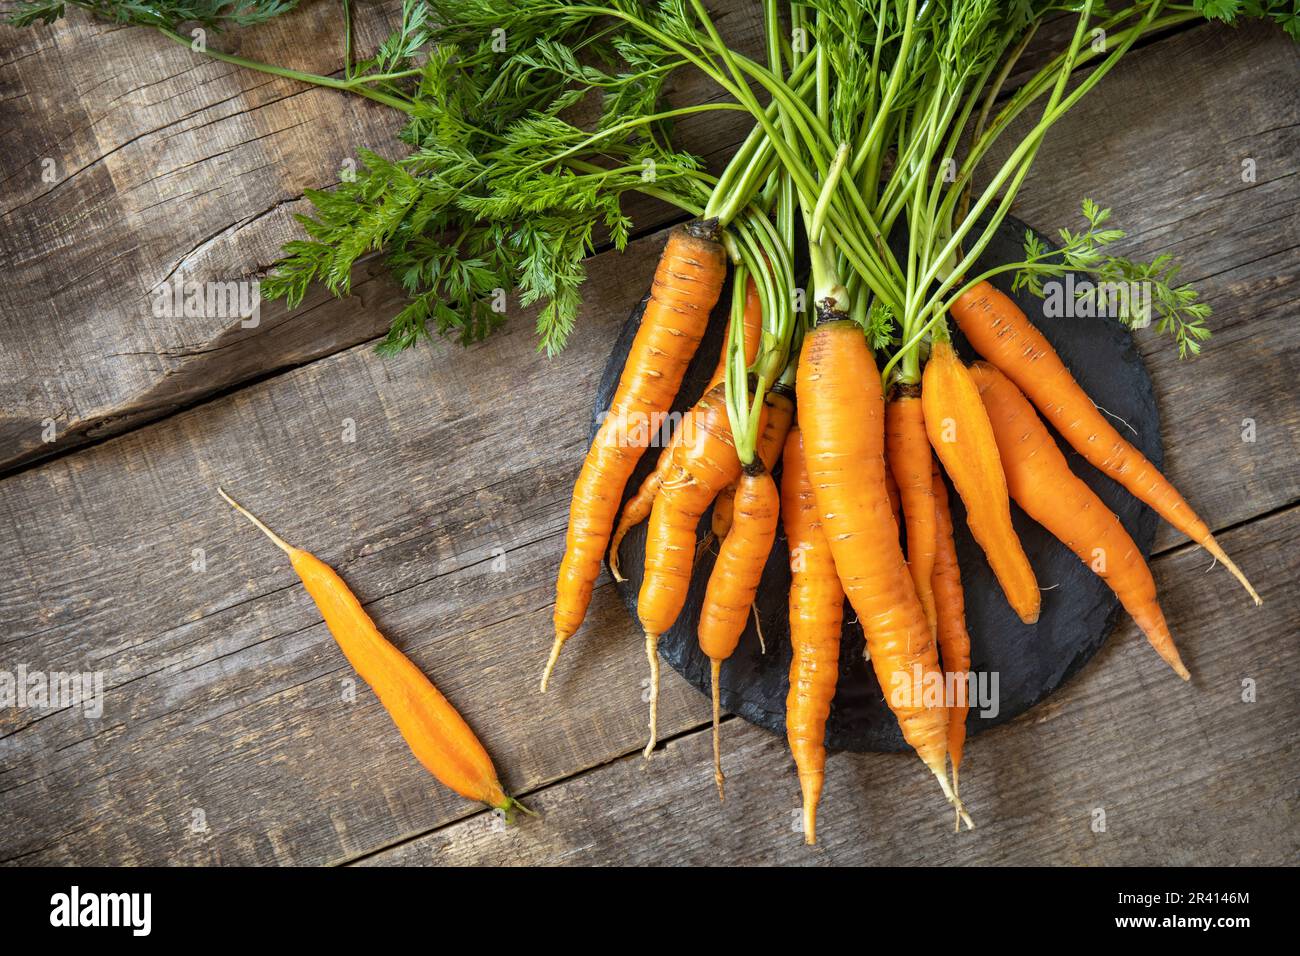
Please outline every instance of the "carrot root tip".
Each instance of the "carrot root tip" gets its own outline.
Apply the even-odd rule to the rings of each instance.
[[[712,737],[714,762],[714,778],[720,802],[725,801],[724,786],[725,779],[722,772],[720,758],[720,674],[721,660],[711,658]]]
[[[816,827],[817,815],[824,778],[824,772],[807,772],[800,770],[799,779],[802,801],[802,826],[805,843],[809,845],[816,845]]]
[[[1246,590],[1256,606],[1262,606],[1263,600],[1240,569],[1228,556],[1211,534],[1202,544],[1210,554],[1224,566]]]
[[[657,652],[657,636],[646,632],[645,637],[645,650],[651,673],[651,678],[649,705],[649,740],[643,752],[644,758],[649,759],[657,743],[657,708],[659,688],[659,666]]]
[[[563,638],[557,636],[553,644],[541,678],[540,687],[541,692],[545,692],[548,686],[549,680],[555,667],[564,642]]]
[[[943,792],[949,803],[953,805],[958,815],[958,819],[966,824],[968,829],[974,829],[975,825],[972,819],[950,784],[943,768],[930,767],[939,783]]]

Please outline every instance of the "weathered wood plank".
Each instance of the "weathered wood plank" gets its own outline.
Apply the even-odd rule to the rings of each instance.
[[[213,315],[175,318],[153,315],[151,290],[170,276],[200,282],[250,279],[277,259],[280,246],[301,232],[292,215],[310,210],[303,190],[331,185],[360,146],[390,157],[400,154],[400,114],[368,101],[211,61],[149,31],[101,24],[76,11],[55,25],[20,31],[0,25],[0,85],[6,149],[0,157],[0,257],[10,270],[0,295],[0,471],[103,436],[116,434],[250,378],[338,351],[381,334],[403,299],[380,265],[370,261],[357,270],[355,296],[339,302],[318,289],[291,315],[278,303],[266,302],[256,328],[244,328],[238,318]],[[337,5],[309,4],[277,21],[211,39],[212,44],[254,59],[328,74],[341,66]],[[749,127],[739,113],[687,118],[679,124],[680,142],[719,169]],[[761,8],[739,3],[718,20],[740,50],[761,51]],[[358,12],[358,50],[375,47],[400,17],[400,2],[387,0]],[[680,212],[656,200],[632,198],[626,207],[643,233],[681,217]],[[669,96],[676,103],[718,98],[701,75],[690,73],[675,80]],[[52,161],[56,182],[45,182],[46,159]],[[45,422],[53,421],[58,440],[48,442]],[[328,39],[303,46],[303,34]]]
[[[1046,705],[969,743],[962,767],[963,795],[978,825],[974,832],[952,833],[952,819],[931,777],[912,755],[830,755],[816,847],[804,847],[799,829],[798,785],[784,739],[732,718],[722,727],[728,800],[720,806],[713,787],[711,739],[706,727],[672,742],[649,763],[634,754],[529,796],[542,817],[509,829],[484,813],[366,859],[364,865],[747,865],[771,863],[834,865],[1062,865],[1279,865],[1293,862],[1300,846],[1297,794],[1300,698],[1289,690],[1289,675],[1300,662],[1300,648],[1292,638],[1300,603],[1290,582],[1290,556],[1300,543],[1300,511],[1293,509],[1235,530],[1226,540],[1269,568],[1264,608],[1246,611],[1238,593],[1207,587],[1195,556],[1183,550],[1156,561],[1156,574],[1194,676],[1190,687],[1174,678],[1130,623],[1121,628],[1101,654]],[[1257,686],[1257,701],[1242,702],[1245,681]],[[1104,833],[1093,828],[1104,812]]]
[[[615,331],[648,282],[658,240],[592,261],[592,295],[570,350],[551,362],[535,355],[527,319],[474,350],[425,349],[388,361],[355,347],[124,436],[0,481],[0,594],[0,667],[104,671],[109,688],[104,719],[90,722],[75,712],[0,711],[0,862],[316,862],[354,858],[465,816],[473,808],[437,787],[412,760],[364,690],[353,704],[341,698],[346,667],[281,557],[214,497],[220,480],[286,535],[339,567],[381,624],[440,684],[483,734],[514,790],[532,790],[633,751],[643,735],[642,658],[635,630],[606,586],[597,590],[590,621],[568,651],[552,694],[538,698],[533,687],[549,639],[553,573],[559,558],[568,494],[586,436],[591,394]],[[1237,459],[1215,426],[1168,432],[1172,476],[1217,527],[1294,503],[1296,479],[1277,470],[1269,456],[1292,460],[1297,442],[1290,367],[1295,332],[1283,314],[1295,277],[1266,283],[1226,246],[1214,248],[1207,288],[1246,267],[1235,300],[1255,324],[1252,336],[1221,337],[1223,376],[1204,375],[1200,364],[1156,368],[1166,420],[1193,424],[1250,389],[1269,450]],[[1140,62],[1108,79],[1109,95],[1147,103],[1149,134],[1182,144],[1216,107],[1196,99],[1184,116],[1159,112],[1179,71],[1203,70],[1227,84],[1241,65],[1173,38],[1139,54],[1162,59],[1151,80]],[[1231,222],[1209,205],[1188,223],[1184,203],[1140,211],[1143,230],[1221,228],[1260,217],[1257,205],[1231,205]],[[706,702],[669,674],[662,721],[666,735],[697,728],[707,715]],[[1250,612],[1238,603],[1233,627],[1202,627],[1195,602],[1168,608],[1194,649],[1214,634],[1231,651]],[[1075,185],[1046,177],[1025,194],[1053,193],[1064,210],[1076,203]],[[1142,177],[1141,158],[1131,151],[1108,159],[1113,181]],[[1247,547],[1239,555],[1248,570],[1264,578],[1284,562]],[[1216,170],[1203,164],[1184,187],[1207,190]],[[1215,600],[1237,601],[1227,578],[1216,571]],[[206,548],[207,571],[192,572],[193,548]],[[194,810],[206,812],[207,833],[191,831]],[[1071,121],[1058,132],[1082,137],[1091,128]],[[341,442],[346,418],[356,423],[356,443]]]
[[[356,143],[390,154],[397,116],[381,106],[207,60],[151,31],[105,25],[75,11],[54,26],[21,30],[0,26],[0,96],[10,103],[5,112],[7,148],[0,163],[0,254],[8,269],[0,309],[0,468],[123,427],[236,379],[218,373],[206,386],[195,379],[189,366],[230,358],[233,370],[242,372],[251,353],[280,344],[287,360],[319,353],[311,335],[301,333],[282,344],[281,320],[269,308],[259,329],[240,330],[238,319],[154,317],[149,293],[162,279],[180,272],[195,281],[244,278],[272,260],[281,241],[295,229],[291,217],[305,188],[332,183]],[[335,43],[301,44],[303,34],[333,38],[337,7],[311,3],[282,22],[209,40],[254,59],[288,62],[322,73],[337,68]],[[315,311],[323,349],[357,342],[357,332],[342,331],[356,306]],[[373,45],[400,4],[386,2],[359,23],[361,45]],[[53,446],[42,441],[42,421],[53,420],[61,437]],[[256,344],[232,345],[231,338],[251,339]]]
[[[479,348],[408,354],[389,362],[360,347],[0,482],[0,535],[17,546],[4,554],[0,604],[6,669],[102,670],[108,687],[104,719],[89,722],[78,712],[0,711],[0,859],[132,861],[313,862],[346,858],[446,822],[471,810],[416,766],[365,688],[354,705],[340,696],[350,672],[280,555],[214,496],[220,481],[294,541],[310,547],[341,570],[385,630],[426,669],[478,727],[513,788],[527,788],[624,751],[645,733],[638,686],[645,663],[617,601],[602,590],[548,697],[535,687],[550,632],[553,572],[602,353],[652,273],[658,236],[626,257],[598,256],[591,268],[605,311],[587,315],[571,349],[551,362],[537,354],[526,322]],[[672,676],[665,683],[664,726],[672,732],[699,723],[708,706]],[[209,835],[188,832],[194,809],[207,811]],[[206,549],[206,572],[191,571],[194,547]],[[355,421],[356,444],[341,441],[346,418]]]

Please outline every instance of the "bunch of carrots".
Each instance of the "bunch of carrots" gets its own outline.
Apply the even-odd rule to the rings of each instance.
[[[658,682],[656,642],[681,616],[699,549],[715,541],[718,549],[698,619],[699,646],[712,664],[715,781],[724,794],[718,736],[719,672],[743,634],[780,523],[789,541],[791,665],[786,727],[803,794],[805,838],[813,843],[826,756],[823,740],[835,687],[845,597],[861,623],[868,657],[905,738],[937,780],[960,823],[972,826],[958,788],[968,703],[960,691],[936,707],[920,691],[929,680],[964,689],[971,658],[947,486],[962,498],[969,527],[1011,607],[1026,624],[1037,621],[1044,596],[1011,522],[1012,499],[1105,580],[1162,658],[1186,681],[1189,676],[1163,618],[1151,572],[1119,520],[1069,468],[1047,427],[1221,562],[1259,604],[1259,596],[1182,496],[1094,405],[1044,336],[990,279],[1005,272],[1032,286],[1071,267],[1115,271],[1128,263],[1106,254],[1108,212],[1085,200],[1089,229],[1050,251],[1030,238],[1023,261],[972,274],[1030,167],[1047,130],[1100,80],[1140,37],[1197,15],[1194,10],[1146,1],[1114,13],[1085,1],[1069,43],[999,106],[1002,86],[1047,8],[979,2],[874,4],[829,0],[791,6],[788,25],[768,2],[768,61],[753,61],[725,47],[701,3],[690,0],[694,28],[656,39],[706,73],[754,117],[756,127],[696,218],[670,234],[613,402],[579,472],[557,586],[554,641],[541,684],[546,687],[562,648],[582,623],[604,557],[621,579],[619,546],[629,526],[650,521],[638,610],[654,687]],[[620,511],[630,477],[646,447],[625,424],[667,414],[724,287],[729,259],[734,267],[727,342],[712,380]],[[758,242],[749,256],[732,255],[727,224],[713,212],[743,206],[751,222],[769,217],[781,248]],[[1042,110],[982,191],[971,186],[974,169],[1021,114]],[[796,292],[788,268],[801,244],[811,263],[811,308],[789,314]],[[1197,311],[1162,313],[1162,326],[1195,341]],[[984,360],[968,367],[952,348],[950,320]],[[649,756],[656,738],[656,689],[651,698]],[[808,47],[786,42],[786,36],[812,36]],[[906,236],[901,255],[885,240]],[[614,4],[601,14],[630,17]]]

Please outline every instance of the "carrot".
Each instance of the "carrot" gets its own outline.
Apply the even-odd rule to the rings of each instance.
[[[544,691],[565,641],[575,633],[584,618],[626,483],[644,450],[644,442],[630,434],[670,409],[687,367],[702,336],[725,279],[726,257],[717,239],[717,220],[697,220],[672,230],[656,271],[649,299],[610,408],[591,445],[574,488],[564,554],[559,571],[554,619],[555,638],[540,684]]]
[[[1247,591],[1257,606],[1263,601],[1242,572],[1217,543],[1208,527],[1159,470],[1121,435],[1084,392],[1046,339],[1011,299],[987,282],[980,282],[958,298],[949,311],[975,349],[1016,384],[1068,443],[1095,467],[1119,483],[1221,562]]]
[[[356,671],[374,691],[419,761],[443,784],[468,799],[478,801],[508,813],[515,809],[528,810],[504,792],[488,753],[457,710],[407,657],[383,637],[352,592],[333,569],[306,551],[291,546],[218,487],[219,494],[284,551],[322,615],[328,629]]]
[[[680,442],[684,430],[695,426],[687,420],[692,413],[688,412],[668,443],[663,449],[653,471],[648,474],[635,494],[625,503],[617,525],[612,533],[609,550],[609,565],[615,581],[622,582],[627,579],[621,574],[619,550],[621,542],[629,530],[649,516],[655,498],[664,478],[671,471],[673,450]]]
[[[685,603],[694,563],[697,523],[714,498],[741,470],[726,408],[724,385],[718,384],[695,405],[693,435],[687,435],[674,450],[672,467],[653,504],[647,536],[645,572],[638,598],[638,613],[645,635],[645,648],[651,671],[650,738],[644,753],[648,758],[657,740],[658,673],[657,639],[674,624]]]
[[[901,525],[901,515],[902,511],[901,496],[897,483],[892,473],[892,469],[887,467],[885,473],[886,489],[892,516],[897,530]]]
[[[969,371],[956,355],[945,336],[935,340],[922,377],[922,400],[926,430],[934,449],[965,504],[969,529],[983,550],[1012,608],[1025,623],[1034,623],[1040,614],[1041,596],[1033,570],[1012,525],[1007,486],[991,424]]]
[[[935,561],[935,506],[932,481],[932,455],[926,430],[919,387],[913,384],[898,384],[886,406],[885,422],[886,436],[886,460],[896,485],[906,529],[907,563],[919,599],[932,629],[938,627],[931,579]]]
[[[989,414],[1004,464],[1011,493],[1028,515],[1052,533],[1108,584],[1159,654],[1184,681],[1190,678],[1171,636],[1157,599],[1155,583],[1138,547],[1118,519],[1083,481],[1072,473],[1065,458],[1024,394],[993,366],[978,362],[971,370]]]
[[[661,452],[655,470],[646,476],[635,495],[625,503],[617,525],[612,535],[609,550],[609,561],[612,574],[617,581],[625,581],[620,571],[619,545],[628,531],[649,516],[657,491],[671,464],[671,450],[691,426],[687,423],[692,412],[688,411],[668,444]],[[762,316],[760,300],[756,286],[751,278],[747,283],[744,310],[746,365],[752,364],[760,345]],[[705,389],[706,393],[724,379],[728,342],[725,337],[718,362]]]
[[[786,709],[787,737],[798,772],[803,805],[803,829],[806,844],[816,843],[816,815],[824,780],[826,725],[837,680],[844,593],[823,530],[805,460],[802,434],[797,426],[790,430],[784,449],[781,494],[781,517],[789,545],[791,578],[789,612],[792,653]]]
[[[721,491],[714,503],[711,519],[711,529],[704,543],[714,540],[722,541],[726,538],[733,522],[735,497],[739,482],[738,478]]]
[[[779,381],[767,391],[764,398],[766,421],[758,441],[757,454],[769,471],[773,469],[781,453],[794,417],[794,392],[791,386]],[[711,536],[720,541],[726,538],[733,520],[734,502],[739,478],[720,494],[715,502],[711,522]]]
[[[708,580],[698,628],[699,645],[711,662],[715,783],[722,800],[724,779],[721,769],[719,739],[720,698],[719,681],[721,664],[733,653],[745,629],[765,566],[775,539],[780,507],[779,495],[774,481],[760,457],[743,466],[735,500],[735,520],[731,531],[723,542],[716,562]]]
[[[884,400],[878,372],[860,326],[846,318],[820,322],[804,341],[797,378],[797,396],[807,467],[824,529],[840,581],[864,628],[870,660],[905,738],[936,777],[948,801],[961,808],[946,776],[947,716],[944,708],[925,707],[918,684],[942,678],[935,641],[902,555],[886,489],[884,453]]]
[[[932,461],[932,482],[936,519],[936,551],[932,582],[937,614],[937,634],[942,664],[948,683],[960,695],[949,701],[948,746],[954,790],[959,796],[959,770],[963,755],[969,702],[966,696],[968,685],[966,678],[970,669],[970,639],[966,628],[964,596],[953,534],[953,524],[947,491],[937,463]]]

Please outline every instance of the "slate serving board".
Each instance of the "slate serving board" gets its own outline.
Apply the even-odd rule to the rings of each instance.
[[[950,491],[972,648],[972,671],[997,676],[997,710],[982,716],[973,707],[967,723],[970,735],[1010,720],[1049,696],[1095,655],[1123,611],[1107,586],[1063,546],[1012,504],[1013,521],[1044,592],[1040,620],[1027,626],[1013,614],[981,552],[967,531],[960,498]],[[1012,296],[1053,345],[1085,391],[1103,408],[1123,422],[1116,426],[1158,467],[1163,459],[1158,414],[1150,378],[1126,328],[1108,318],[1047,317],[1043,301],[1023,291]],[[723,708],[769,730],[783,733],[791,649],[787,622],[788,550],[783,531],[779,532],[756,601],[767,648],[762,654],[753,620],[720,675]],[[828,747],[861,752],[905,750],[906,746],[869,663],[863,659],[863,635],[851,606],[846,602],[838,684],[827,727]],[[685,608],[674,627],[659,640],[660,656],[707,696],[710,669],[695,640],[700,604],[716,553],[716,545],[698,562]],[[1056,436],[1071,467],[1119,517],[1144,554],[1149,556],[1156,525],[1156,515],[1111,480],[1097,472]],[[722,345],[730,290],[725,289],[713,314],[709,330],[685,378],[674,411],[683,411],[700,396]],[[615,343],[597,391],[592,428],[593,437],[601,414],[608,409],[644,308],[644,300],[632,312]],[[647,523],[629,531],[620,548],[621,568],[628,581],[615,585],[634,620],[643,567]],[[1008,216],[973,272],[1023,258],[1022,244],[1027,226]],[[625,497],[634,492],[658,458],[658,448],[649,448],[630,481]],[[958,352],[969,362],[978,357],[953,325]],[[993,282],[1010,295],[1010,273]],[[710,515],[705,513],[698,534],[708,531]]]

